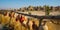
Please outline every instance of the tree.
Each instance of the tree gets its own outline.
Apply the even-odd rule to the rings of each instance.
[[[50,11],[49,6],[45,6],[45,15],[49,15]]]

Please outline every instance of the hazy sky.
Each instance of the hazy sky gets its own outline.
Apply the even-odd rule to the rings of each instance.
[[[18,8],[31,5],[34,6],[41,6],[45,5],[54,6],[60,6],[60,0],[0,0],[0,9],[13,8]]]

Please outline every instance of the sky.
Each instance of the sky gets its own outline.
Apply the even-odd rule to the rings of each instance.
[[[31,5],[32,6],[41,6],[45,5],[54,6],[60,6],[60,0],[0,0],[0,9],[5,9],[12,8],[16,8],[27,7]]]

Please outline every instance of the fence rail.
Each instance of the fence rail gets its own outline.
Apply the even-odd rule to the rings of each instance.
[[[41,16],[33,15],[21,13],[16,12],[16,13],[21,14],[23,15],[32,17],[40,19],[60,19],[60,15],[54,16],[51,15],[47,16]]]

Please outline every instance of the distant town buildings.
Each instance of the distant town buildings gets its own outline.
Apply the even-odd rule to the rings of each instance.
[[[48,6],[48,7],[49,8],[45,8],[47,7],[46,5],[44,6],[32,6],[24,7],[16,9],[11,8],[9,9],[0,9],[1,10],[9,10],[20,11],[46,11],[44,10],[49,9],[51,11],[60,11],[60,6]]]
[[[46,10],[46,6],[39,6],[33,7],[35,6],[31,6],[27,7],[24,7],[19,9],[19,11],[45,11]],[[48,6],[49,8],[49,10],[54,11],[60,11],[60,6],[55,6],[57,7],[52,6]]]

